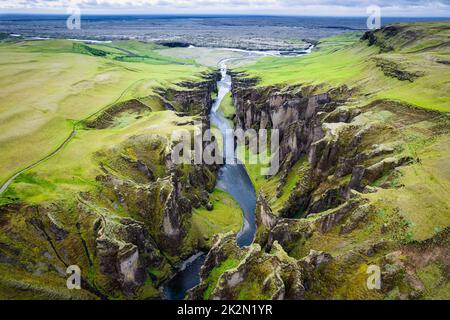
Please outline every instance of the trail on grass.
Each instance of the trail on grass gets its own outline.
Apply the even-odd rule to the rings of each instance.
[[[25,168],[15,174],[10,178],[1,186],[0,190],[0,194],[2,194],[15,179],[22,174],[32,169],[51,158],[61,151],[72,139],[76,132],[75,126],[67,139],[54,151],[50,154],[44,158]]]
[[[14,180],[22,174],[34,168],[53,157],[57,154],[72,140],[76,133],[77,124],[87,120],[100,113],[120,101],[130,89],[138,83],[146,79],[141,79],[134,82],[123,91],[115,101],[102,108],[91,115],[82,120],[78,121],[74,124],[73,128],[70,134],[59,147],[51,153],[45,157],[19,171],[10,177],[0,188],[0,196],[5,191]]]

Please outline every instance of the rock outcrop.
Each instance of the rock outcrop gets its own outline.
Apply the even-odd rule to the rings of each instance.
[[[97,245],[96,248],[99,261],[100,271],[108,277],[111,282],[110,286],[118,285],[121,291],[128,296],[132,296],[136,294],[138,289],[142,287],[147,278],[146,270],[150,268],[159,269],[163,269],[163,265],[167,263],[158,250],[156,244],[146,229],[145,225],[134,220],[125,218],[115,220],[110,217],[103,216],[95,225],[97,237],[96,241]]]
[[[166,109],[188,114],[199,114],[206,116],[209,114],[213,103],[212,93],[217,91],[217,82],[221,76],[219,72],[204,74],[204,80],[199,82],[183,82],[177,85],[180,88],[172,89],[173,88],[165,89],[161,89],[159,93],[163,100],[163,103]]]
[[[280,134],[280,160],[281,164],[280,181],[277,189],[279,197],[291,169],[301,158],[306,158],[308,166],[298,182],[295,191],[291,193],[288,201],[276,214],[283,217],[290,218],[294,216],[316,214],[342,205],[352,197],[351,190],[363,191],[366,187],[396,168],[412,162],[411,157],[387,156],[393,153],[392,147],[381,145],[374,145],[365,149],[360,146],[380,129],[366,122],[356,120],[362,113],[361,109],[345,106],[351,104],[352,90],[344,86],[321,93],[320,87],[273,87],[265,88],[253,87],[254,82],[246,80],[236,81],[233,90],[233,97],[236,107],[236,126],[245,129],[277,129]],[[379,159],[377,163],[373,163],[373,159]],[[351,177],[344,181],[345,176]]]
[[[255,242],[263,246],[266,250],[270,251],[274,243],[276,242],[282,246],[285,250],[289,251],[296,242],[302,239],[307,239],[311,234],[313,232],[312,225],[304,220],[281,218],[274,215],[264,196],[260,194],[257,204],[256,213],[256,221],[258,227]]]
[[[288,299],[299,300],[303,299],[305,290],[304,286],[305,278],[302,267],[298,261],[289,257],[280,245],[275,242],[270,253],[265,253],[257,243],[241,250],[236,246],[234,234],[215,238],[215,243],[208,255],[201,271],[201,284],[189,292],[189,299],[229,300],[238,299],[264,299],[277,300]],[[215,268],[222,268],[228,266],[218,278],[214,277]],[[226,261],[235,261],[235,265],[229,265]]]

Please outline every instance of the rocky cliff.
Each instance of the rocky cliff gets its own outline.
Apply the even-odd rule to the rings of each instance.
[[[306,269],[301,263],[289,257],[280,245],[275,243],[270,254],[264,252],[257,243],[242,250],[235,245],[235,235],[229,234],[216,237],[214,246],[207,256],[205,263],[201,270],[201,277],[202,283],[197,287],[191,290],[189,294],[189,299],[206,299],[219,300],[242,299],[267,299],[271,300],[290,299],[298,300],[303,298],[305,290],[304,286]],[[217,274],[216,270],[225,267],[223,274]]]
[[[425,249],[417,249],[418,243],[410,241],[409,226],[397,208],[386,207],[378,198],[381,190],[391,190],[401,195],[404,186],[399,182],[405,168],[421,163],[421,159],[408,148],[411,126],[420,127],[426,123],[429,130],[426,134],[434,137],[448,134],[448,117],[441,114],[417,109],[409,105],[387,100],[377,100],[363,104],[358,92],[345,86],[325,91],[321,86],[282,86],[258,87],[256,79],[247,78],[245,74],[234,73],[233,99],[236,107],[235,125],[244,129],[278,129],[280,133],[280,151],[281,171],[274,177],[252,177],[260,194],[256,214],[258,228],[255,243],[248,248],[238,249],[234,243],[233,236],[218,238],[206,261],[201,273],[202,283],[189,293],[192,299],[312,299],[323,298],[378,299],[388,297],[406,299],[415,299],[427,294],[419,268],[424,268],[427,263],[442,265],[447,268],[448,249],[441,233],[437,234],[428,249],[436,253],[416,269],[412,267],[412,261],[425,254]],[[381,266],[383,286],[381,290],[369,290],[366,285],[367,277],[366,271],[371,264]],[[385,118],[380,120],[380,114],[390,114]]]
[[[220,72],[216,72],[204,75],[204,81],[200,82],[188,82],[188,81],[180,83],[176,88],[165,88],[158,91],[163,100],[164,105],[166,109],[189,114],[200,114],[204,116],[209,115],[213,103],[213,99],[211,93],[217,92],[217,81],[219,81],[221,76]]]
[[[407,157],[392,156],[394,151],[390,146],[374,144],[363,150],[364,140],[370,138],[379,128],[364,122],[360,122],[354,119],[361,116],[361,109],[346,106],[351,103],[352,93],[346,86],[320,93],[320,88],[309,87],[261,88],[247,87],[233,87],[233,96],[236,107],[236,126],[245,129],[277,129],[280,133],[280,152],[281,170],[278,187],[279,197],[292,167],[304,156],[307,160],[308,169],[298,183],[299,189],[291,195],[289,200],[278,213],[285,217],[314,214],[335,208],[351,198],[351,188],[360,191],[390,171],[414,160]],[[346,176],[350,177],[349,181],[340,181]]]
[[[209,194],[215,186],[217,168],[213,166],[175,165],[171,162],[171,152],[174,142],[166,135],[151,135],[143,132],[126,138],[109,148],[98,150],[93,156],[98,164],[96,179],[91,182],[93,189],[43,204],[19,203],[0,207],[1,227],[0,267],[4,275],[0,280],[2,292],[19,297],[24,286],[28,286],[26,294],[56,299],[81,298],[91,299],[126,298],[158,298],[160,284],[170,276],[178,262],[204,246],[204,239],[192,230],[192,208],[206,207],[209,203]],[[191,83],[184,89],[180,83],[180,91],[172,90],[165,97],[165,102],[189,116],[189,126],[194,116],[207,114],[211,106],[211,97],[216,88],[216,73],[205,77],[198,87]],[[82,268],[82,291],[69,291],[66,287],[66,268],[74,264]],[[111,112],[104,112],[91,122],[98,125],[89,126],[89,130],[104,129],[111,123],[114,115],[137,103],[123,103],[120,108],[113,106]],[[184,122],[181,116],[179,123]]]

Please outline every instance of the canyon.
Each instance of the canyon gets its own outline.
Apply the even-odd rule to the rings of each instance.
[[[14,299],[178,299],[251,300],[274,299],[425,299],[448,296],[449,244],[448,163],[450,136],[450,120],[444,108],[449,107],[443,79],[448,73],[445,55],[448,49],[448,24],[390,26],[361,35],[323,40],[312,53],[302,57],[268,57],[253,64],[227,69],[223,61],[221,70],[179,64],[178,60],[170,61],[172,69],[191,76],[141,84],[143,79],[136,80],[135,62],[123,62],[131,57],[109,51],[93,58],[98,51],[74,52],[72,44],[64,44],[73,59],[101,60],[102,68],[120,69],[131,84],[115,101],[71,123],[75,129],[73,139],[43,165],[17,175],[2,193],[0,208],[0,296]],[[222,132],[228,128],[278,130],[280,135],[280,171],[274,176],[262,176],[259,165],[197,165],[172,163],[171,153],[177,142],[170,135],[179,128],[194,132],[197,122],[203,122],[203,130],[217,126]],[[82,271],[82,290],[72,291],[65,288],[66,268],[76,264]],[[382,270],[381,290],[370,290],[366,285],[370,265]],[[220,109],[228,95],[232,112],[226,117]],[[419,95],[412,95],[419,88],[432,88]]]
[[[323,86],[307,85],[285,85],[259,86],[260,79],[250,77],[244,72],[234,72],[233,77],[233,100],[236,110],[234,121],[239,129],[276,129],[280,131],[280,155],[282,171],[275,177],[261,177],[247,164],[259,196],[256,210],[257,230],[255,242],[250,247],[238,248],[230,234],[217,237],[201,271],[201,284],[189,292],[189,299],[331,299],[337,297],[348,299],[377,299],[389,297],[397,299],[415,299],[424,294],[425,288],[419,271],[410,264],[428,251],[437,253],[423,265],[432,262],[448,270],[448,227],[437,231],[424,240],[414,240],[405,217],[397,213],[402,209],[389,207],[381,195],[385,189],[400,195],[406,186],[399,182],[407,167],[424,164],[421,158],[405,149],[403,143],[409,139],[411,127],[418,128],[426,123],[427,131],[421,132],[431,139],[448,138],[449,116],[437,112],[421,110],[402,102],[384,99],[366,101],[359,91],[344,85],[324,90]],[[365,286],[365,270],[371,265],[380,266],[382,272],[381,291],[372,291]],[[368,32],[361,41],[376,38],[381,34],[389,41],[403,31],[388,27],[376,32]],[[388,117],[380,121],[379,114],[390,113]]]

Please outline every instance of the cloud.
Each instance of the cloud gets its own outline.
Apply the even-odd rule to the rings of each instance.
[[[0,0],[0,12],[64,12],[70,3],[79,5],[84,12],[101,13],[119,12],[128,13],[241,13],[287,14],[340,15],[365,15],[367,6],[378,5],[389,15],[431,15],[450,16],[450,0],[429,0],[425,1],[411,0],[344,0],[340,1],[328,0]]]

